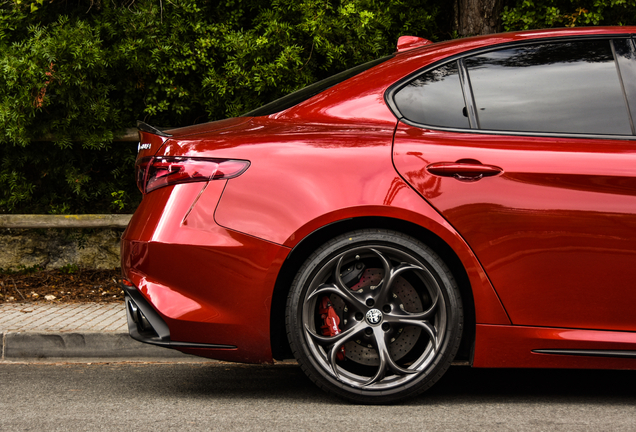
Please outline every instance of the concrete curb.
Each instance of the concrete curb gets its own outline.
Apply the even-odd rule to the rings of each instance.
[[[132,214],[91,214],[69,215],[51,215],[29,214],[2,214],[0,217],[0,228],[27,229],[40,229],[55,228],[59,229],[80,228],[126,228],[132,217]]]
[[[94,358],[117,359],[142,358],[173,359],[186,359],[193,357],[174,350],[146,344],[134,340],[126,333],[80,332],[71,333],[35,332],[3,332],[0,344],[1,360],[15,360],[57,358]]]

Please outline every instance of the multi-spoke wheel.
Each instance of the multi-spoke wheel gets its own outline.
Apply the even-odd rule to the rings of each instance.
[[[396,232],[381,230],[364,230],[345,234],[322,246],[306,261],[293,282],[287,305],[287,331],[293,352],[303,369],[311,379],[324,389],[352,401],[367,403],[387,403],[418,394],[433,385],[444,373],[454,358],[460,343],[463,319],[462,306],[458,289],[450,271],[435,253],[417,240]]]

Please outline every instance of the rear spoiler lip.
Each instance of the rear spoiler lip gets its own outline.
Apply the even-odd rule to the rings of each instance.
[[[159,136],[166,137],[172,137],[172,135],[164,132],[159,129],[144,122],[138,120],[137,123],[137,128],[139,131],[148,132]]]

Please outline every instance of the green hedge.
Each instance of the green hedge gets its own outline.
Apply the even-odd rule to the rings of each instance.
[[[140,199],[133,180],[133,163],[137,145],[112,142],[114,132],[134,126],[137,119],[161,126],[183,126],[237,115],[342,69],[393,52],[398,35],[408,33],[439,39],[441,30],[436,21],[446,2],[439,0],[355,0],[343,1],[311,0],[226,0],[156,0],[55,2],[15,0],[0,7],[0,147],[3,153],[0,168],[0,213],[67,213],[132,212]],[[54,143],[33,143],[35,138],[54,136]]]
[[[239,115],[289,92],[351,66],[393,52],[399,35],[410,34],[440,40],[452,37],[452,1],[442,0],[141,0],[81,0],[75,1],[13,0],[0,6],[0,213],[85,213],[132,212],[141,198],[132,178],[136,143],[113,143],[114,134],[142,120],[158,126],[182,126]],[[629,23],[634,18],[635,1],[607,0],[573,1],[510,1],[502,17],[507,29],[568,25]],[[54,137],[52,142],[35,142],[41,137]]]
[[[502,15],[503,27],[507,30],[522,30],[543,28],[585,26],[612,25],[636,25],[636,0],[519,0],[512,6],[507,6]]]

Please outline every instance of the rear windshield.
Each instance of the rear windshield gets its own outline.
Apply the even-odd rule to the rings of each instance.
[[[243,117],[267,116],[284,110],[296,105],[320,93],[327,89],[348,79],[365,71],[394,57],[393,54],[354,67],[317,82],[287,95],[247,113],[243,114]]]

